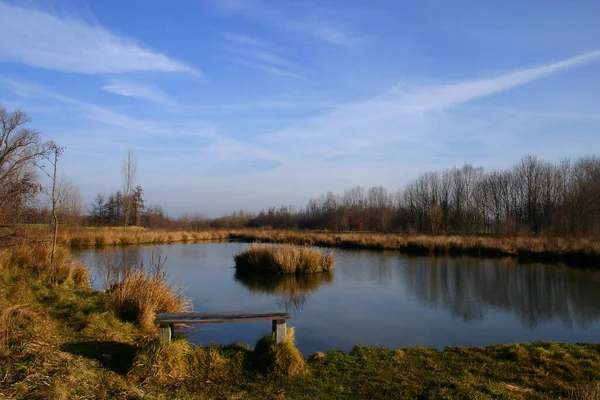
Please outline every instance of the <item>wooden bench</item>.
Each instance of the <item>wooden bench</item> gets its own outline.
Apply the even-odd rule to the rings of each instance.
[[[272,330],[277,344],[286,342],[286,320],[292,317],[284,310],[276,310],[274,311],[242,312],[227,312],[221,313],[201,312],[162,313],[157,316],[155,323],[159,325],[159,336],[161,341],[165,343],[169,343],[173,335],[173,329],[175,324],[207,324],[233,322],[247,322],[268,320],[272,320]]]

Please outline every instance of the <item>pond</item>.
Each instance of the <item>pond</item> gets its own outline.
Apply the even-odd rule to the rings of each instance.
[[[102,289],[103,283],[97,268],[107,258],[116,263],[123,261],[139,265],[141,260],[148,262],[152,257],[163,260],[171,282],[185,290],[185,294],[193,303],[195,311],[243,311],[287,309],[293,318],[287,323],[295,328],[298,346],[305,356],[329,349],[350,350],[354,345],[363,344],[393,348],[417,345],[438,348],[453,345],[483,345],[543,340],[570,342],[597,342],[600,338],[600,272],[557,265],[534,263],[520,263],[505,259],[414,257],[391,252],[336,250],[336,270],[331,274],[299,277],[239,276],[234,269],[233,256],[248,247],[247,243],[224,242],[215,243],[120,247],[79,251],[74,253],[92,270],[94,288]],[[271,331],[270,322],[203,324],[187,333],[189,341],[198,344],[239,342],[253,346],[259,338]]]

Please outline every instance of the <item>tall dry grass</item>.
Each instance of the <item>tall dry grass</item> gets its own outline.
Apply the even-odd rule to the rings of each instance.
[[[527,236],[523,237],[463,236],[454,235],[446,236],[370,233],[346,233],[272,230],[245,230],[233,234],[237,238],[242,240],[301,245],[348,248],[358,249],[395,250],[407,253],[439,255],[502,256],[518,257],[552,261],[583,262],[600,261],[600,238]]]
[[[53,262],[51,262],[51,253],[52,249],[50,243],[22,243],[17,246],[7,249],[2,252],[4,260],[2,265],[13,268],[18,268],[24,271],[30,272],[39,277],[58,284],[68,283],[72,283],[85,286],[89,286],[90,280],[87,268],[77,260],[71,257],[69,249],[61,246],[57,247]]]
[[[272,245],[257,243],[253,243],[249,248],[234,257],[236,269],[243,272],[267,272],[281,274],[306,274],[324,272],[328,272],[333,270],[335,263],[334,254],[330,252],[326,254],[317,249],[304,246],[297,246],[289,244],[279,245]]]
[[[136,322],[145,333],[151,335],[156,335],[157,328],[153,321],[160,312],[180,312],[187,311],[191,305],[180,290],[169,284],[163,263],[152,260],[147,270],[143,264],[138,267],[104,266],[106,292],[105,297],[106,307],[114,311],[120,318],[127,321]]]
[[[58,238],[58,242],[63,245],[73,247],[111,246],[116,245],[164,244],[196,242],[206,240],[217,240],[229,238],[230,232],[213,230],[213,231],[194,232],[159,230],[150,230],[139,228],[133,228],[125,229],[121,228],[65,228],[60,231]]]

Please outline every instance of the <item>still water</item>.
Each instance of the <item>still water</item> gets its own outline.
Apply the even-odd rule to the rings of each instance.
[[[542,340],[573,342],[600,342],[600,272],[539,263],[521,264],[510,260],[494,259],[412,257],[393,252],[336,250],[336,269],[332,275],[313,275],[302,277],[238,276],[234,268],[233,256],[249,246],[245,243],[220,243],[138,246],[81,251],[77,254],[91,270],[96,288],[101,289],[103,284],[97,266],[108,257],[115,263],[125,261],[131,264],[166,258],[165,268],[172,283],[184,289],[186,295],[193,303],[194,311],[250,311],[285,308],[293,315],[288,325],[295,327],[298,346],[305,355],[333,348],[348,351],[357,343],[392,348],[418,345],[439,348],[451,345],[482,345]],[[259,338],[271,331],[270,322],[261,322],[202,325],[188,333],[189,340],[197,344],[240,342],[253,346]]]

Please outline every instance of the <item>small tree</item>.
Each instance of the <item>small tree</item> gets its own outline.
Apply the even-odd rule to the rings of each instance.
[[[64,147],[58,147],[55,143],[51,142],[50,148],[51,152],[44,157],[50,164],[52,168],[52,172],[47,171],[44,165],[40,166],[41,170],[52,180],[51,201],[51,209],[53,232],[53,237],[50,262],[52,270],[52,280],[54,277],[54,261],[58,231],[58,226],[57,205],[58,201],[57,180],[57,171],[58,159],[64,152]]]
[[[123,223],[125,228],[129,225],[130,215],[134,202],[134,197],[136,185],[135,184],[137,172],[137,162],[133,156],[131,150],[128,150],[127,155],[123,163],[122,169],[123,175],[123,205],[124,210]]]

